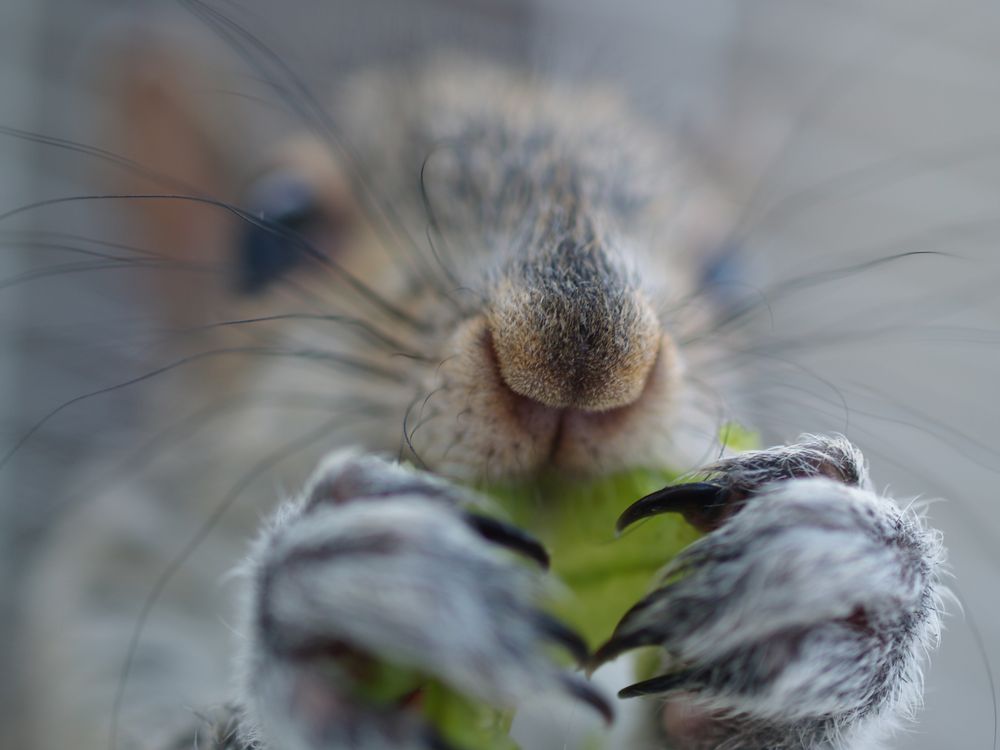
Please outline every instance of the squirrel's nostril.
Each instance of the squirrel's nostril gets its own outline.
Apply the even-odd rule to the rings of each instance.
[[[639,399],[658,354],[662,333],[657,317],[649,304],[636,292],[612,295],[552,295],[536,289],[511,290],[496,300],[489,315],[489,327],[499,371],[504,382],[513,392],[553,408],[568,408],[587,411],[604,411],[629,405]]]

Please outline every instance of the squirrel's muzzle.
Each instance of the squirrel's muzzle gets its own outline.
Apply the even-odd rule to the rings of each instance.
[[[663,334],[656,314],[644,296],[605,252],[593,246],[576,247],[564,241],[553,251],[515,268],[495,286],[487,319],[499,372],[506,385],[515,393],[552,408],[604,412],[638,401],[657,356]]]

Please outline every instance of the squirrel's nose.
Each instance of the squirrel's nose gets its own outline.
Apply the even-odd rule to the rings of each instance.
[[[622,282],[616,274],[573,274],[572,272],[525,279],[506,279],[496,289],[487,319],[500,375],[511,391],[549,407],[593,411],[604,411],[629,405],[639,399],[658,354],[662,333],[655,311],[639,291]]]

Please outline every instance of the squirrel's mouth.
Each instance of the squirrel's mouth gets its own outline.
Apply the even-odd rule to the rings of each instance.
[[[465,481],[522,481],[553,472],[580,477],[598,477],[641,466],[670,465],[676,457],[675,439],[681,396],[681,369],[675,343],[666,333],[660,336],[643,382],[628,402],[595,409],[564,402],[549,404],[519,392],[504,379],[488,321],[481,316],[463,321],[449,339],[446,349],[449,353],[426,384],[427,406],[413,424],[422,425],[407,434],[413,437],[410,445],[424,466],[446,476]]]
[[[503,399],[513,402],[517,418],[530,428],[544,425],[545,429],[539,432],[547,437],[547,447],[539,446],[539,455],[542,461],[541,469],[547,471],[563,469],[577,470],[584,468],[567,459],[579,450],[581,440],[588,441],[603,436],[611,435],[621,429],[621,423],[627,422],[634,405],[624,406],[602,411],[593,411],[568,407],[550,407],[516,393],[504,384],[500,385],[507,390]]]
[[[664,336],[637,397],[628,404],[601,409],[594,409],[571,406],[550,406],[517,392],[506,383],[500,368],[489,329],[482,331],[481,351],[494,375],[488,387],[495,389],[496,403],[507,411],[510,421],[533,436],[535,445],[535,470],[547,472],[567,470],[591,476],[634,466],[637,454],[628,455],[615,447],[631,442],[634,438],[650,429],[666,432],[669,421],[665,408],[672,403],[676,382],[675,352],[672,341]],[[612,463],[598,458],[610,451],[621,455],[621,459]],[[651,422],[661,417],[658,427]]]

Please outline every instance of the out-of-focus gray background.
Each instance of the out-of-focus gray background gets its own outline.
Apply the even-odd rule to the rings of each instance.
[[[751,404],[778,440],[802,431],[845,430],[869,455],[876,481],[898,495],[948,498],[929,511],[946,540],[964,615],[955,610],[927,678],[927,709],[912,733],[897,740],[898,748],[991,748],[996,704],[989,675],[1000,668],[1000,499],[1000,398],[1000,251],[1000,6],[990,2],[913,0],[809,2],[799,0],[667,2],[572,0],[302,2],[224,2],[216,6],[255,29],[322,87],[324,69],[445,45],[512,54],[554,73],[621,82],[649,115],[662,118],[708,165],[746,212],[737,233],[771,306],[738,364],[752,364],[760,379]],[[136,363],[126,335],[139,307],[123,277],[110,273],[31,276],[77,260],[32,246],[19,231],[100,225],[102,215],[91,207],[70,206],[55,212],[28,212],[0,220],[0,435],[2,452],[51,406],[116,379]],[[0,7],[0,127],[90,142],[96,119],[85,72],[107,24],[132,7],[98,0],[5,0]],[[115,434],[95,426],[128,424],[137,394],[81,405],[50,423],[0,471],[0,546],[8,563],[0,566],[5,615],[0,636],[16,615],[19,576],[56,509],[74,466],[115,446]],[[87,158],[60,147],[0,133],[0,212],[43,198],[87,192]],[[818,284],[771,296],[775,283],[909,251],[943,251],[840,275],[810,276]],[[15,706],[17,682],[0,663],[0,686]]]

